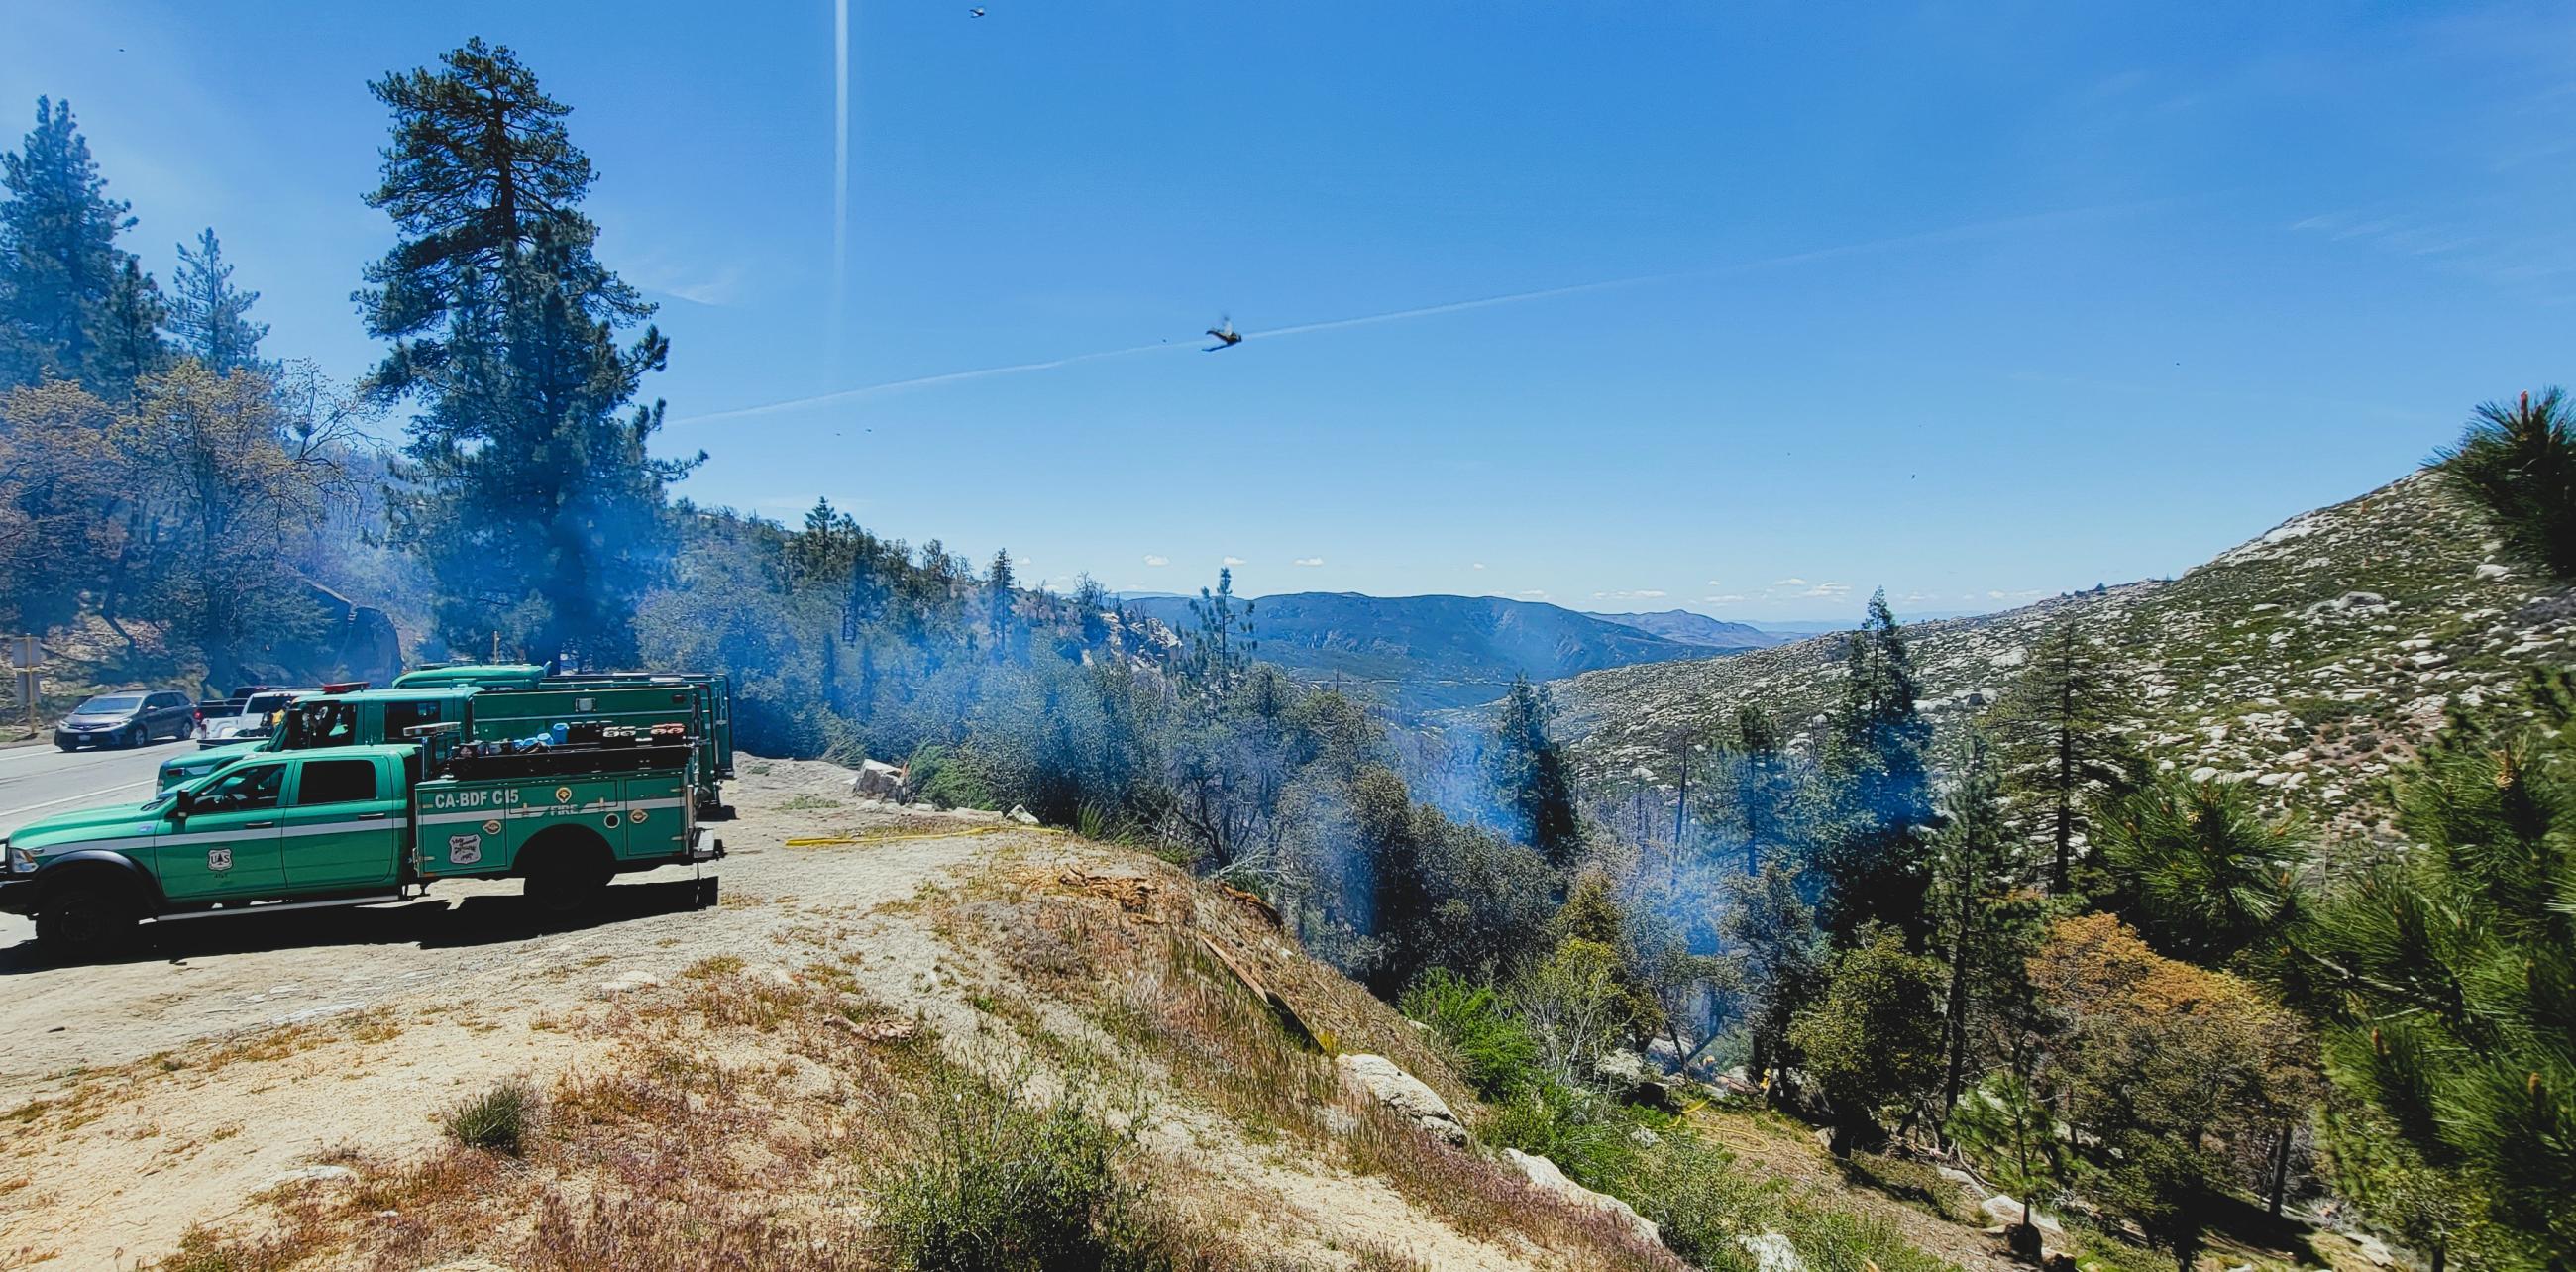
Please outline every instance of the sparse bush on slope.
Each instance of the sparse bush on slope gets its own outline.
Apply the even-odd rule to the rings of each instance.
[[[509,1079],[451,1108],[441,1125],[450,1139],[465,1147],[513,1156],[519,1155],[531,1135],[542,1098],[524,1082]]]
[[[893,1167],[884,1186],[879,1227],[898,1266],[929,1272],[1077,1272],[1090,1269],[1159,1269],[1174,1265],[1155,1245],[1144,1186],[1121,1178],[1119,1171],[1134,1150],[1135,1130],[1116,1131],[1078,1099],[1032,1099],[1024,1082],[996,1083],[953,1069],[940,1074],[925,1096],[925,1133],[915,1154]]]

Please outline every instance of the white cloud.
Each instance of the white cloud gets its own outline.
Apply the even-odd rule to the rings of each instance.
[[[1169,558],[1158,554],[1148,554],[1143,557],[1143,564],[1149,567],[1164,567],[1169,565]]]
[[[2039,588],[2013,591],[1991,590],[1986,594],[1988,599],[1997,600],[2029,600],[2037,598],[2044,594]]]
[[[1322,567],[1325,563],[1324,557],[1311,557],[1297,558],[1293,564],[1300,567]]]
[[[1705,586],[1712,587],[1720,587],[1725,585],[1720,580],[1714,579],[1706,580]]]
[[[1777,587],[1803,587],[1808,586],[1808,581],[1800,577],[1794,576],[1776,580],[1772,586]]]
[[[1705,596],[1702,603],[1713,604],[1728,604],[1744,602],[1747,598],[1741,595],[1731,594]]]
[[[1844,596],[1852,590],[1850,585],[1836,582],[1827,582],[1812,586],[1798,595],[1805,598],[1829,599]]]
[[[1658,589],[1644,589],[1592,593],[1593,599],[1621,601],[1663,599],[1668,593]]]
[[[1471,568],[1475,570],[1481,571],[1487,568],[1486,564],[1482,562],[1475,562],[1471,564]]]
[[[1221,558],[1221,565],[1228,568],[1246,565],[1246,559],[1231,555],[1227,555]]]
[[[1523,590],[1517,594],[1523,598],[1541,600],[1547,599],[1549,594],[1542,590]]]

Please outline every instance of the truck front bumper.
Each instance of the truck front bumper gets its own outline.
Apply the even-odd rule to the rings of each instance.
[[[0,912],[28,916],[34,915],[37,898],[37,881],[33,876],[15,875],[0,875]]]

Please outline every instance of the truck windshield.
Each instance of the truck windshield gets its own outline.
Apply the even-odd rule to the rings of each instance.
[[[298,704],[288,711],[281,734],[280,749],[289,750],[310,749],[350,745],[356,741],[357,712],[354,704],[336,699]]]

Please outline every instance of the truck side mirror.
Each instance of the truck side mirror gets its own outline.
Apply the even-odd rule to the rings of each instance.
[[[173,818],[184,819],[194,812],[196,800],[193,789],[183,788],[177,792],[173,810]]]

